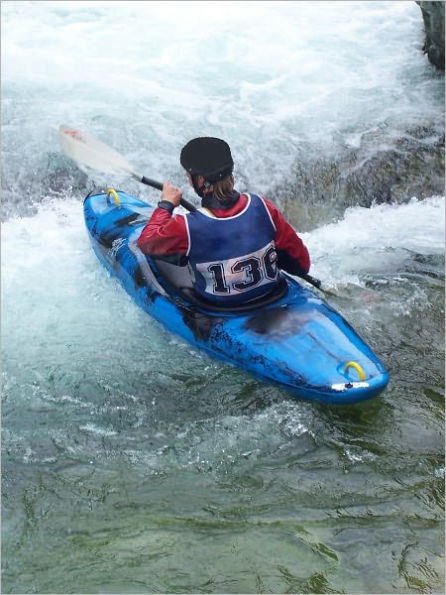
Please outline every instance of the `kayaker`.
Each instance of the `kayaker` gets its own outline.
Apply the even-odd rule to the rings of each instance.
[[[244,303],[269,293],[276,288],[280,279],[279,268],[293,275],[307,274],[311,265],[307,248],[276,206],[266,198],[253,193],[240,193],[234,189],[233,169],[234,165],[229,145],[221,139],[210,137],[201,137],[189,141],[181,151],[180,161],[185,170],[189,182],[201,199],[201,209],[185,214],[173,214],[175,207],[179,206],[183,191],[168,182],[163,183],[162,198],[138,239],[138,245],[142,252],[155,257],[169,257],[186,256],[193,275],[195,291],[203,298],[221,306]]]

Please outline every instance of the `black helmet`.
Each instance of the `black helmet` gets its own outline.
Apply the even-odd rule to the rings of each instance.
[[[223,179],[228,175],[232,173],[234,165],[229,145],[224,141],[220,139],[211,137],[201,137],[190,140],[182,149],[180,159],[181,165],[193,176],[198,175],[202,175],[206,181],[213,183]]]

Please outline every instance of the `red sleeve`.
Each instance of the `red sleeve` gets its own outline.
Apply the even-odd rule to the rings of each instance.
[[[301,239],[296,233],[289,223],[285,219],[283,215],[274,204],[264,197],[264,201],[276,228],[275,242],[279,260],[279,267],[292,274],[298,275],[308,273],[310,268],[310,258],[308,250]]]
[[[148,222],[141,233],[137,243],[142,252],[155,256],[178,254],[187,254],[189,244],[187,230],[184,216],[180,215],[172,216],[170,212],[162,208],[156,208]]]

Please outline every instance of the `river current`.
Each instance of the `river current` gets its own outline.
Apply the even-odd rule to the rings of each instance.
[[[421,593],[444,592],[444,81],[423,55],[423,21],[416,2],[2,2],[2,593]],[[194,201],[178,162],[180,147],[193,136],[221,136],[230,143],[235,158],[237,186],[264,193],[280,206],[310,249],[313,276],[321,278],[328,302],[343,314],[386,364],[392,380],[383,394],[367,403],[338,408],[302,401],[193,349],[146,315],[100,265],[92,251],[83,223],[82,198],[97,185],[111,184],[153,203],[160,194],[124,177],[118,179],[78,167],[61,154],[56,133],[61,122],[89,132],[122,153],[143,175],[183,185],[187,199]]]

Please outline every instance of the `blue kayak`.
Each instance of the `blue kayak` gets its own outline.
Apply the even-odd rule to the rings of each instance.
[[[112,275],[117,277],[136,303],[168,329],[211,356],[237,366],[264,381],[276,384],[295,397],[331,404],[350,404],[374,397],[384,390],[389,380],[388,373],[379,359],[343,317],[321,298],[291,277],[283,273],[280,285],[269,296],[247,306],[219,309],[197,297],[193,292],[189,268],[182,262],[171,262],[146,256],[137,247],[136,242],[154,207],[121,191],[108,190],[88,195],[84,202],[85,221],[96,255]]]

